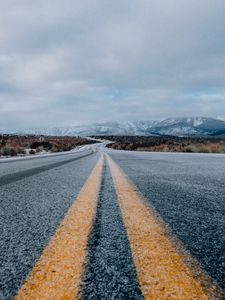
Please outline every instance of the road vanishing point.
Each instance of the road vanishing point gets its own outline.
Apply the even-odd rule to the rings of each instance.
[[[96,144],[61,155],[53,155],[24,159],[8,159],[0,162],[0,300],[30,300],[115,299],[172,299],[225,299],[225,155],[133,152],[107,149],[103,144]]]

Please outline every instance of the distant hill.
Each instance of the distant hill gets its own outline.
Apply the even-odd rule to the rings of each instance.
[[[82,136],[105,135],[142,135],[149,136],[153,135],[158,136],[164,135],[179,136],[215,137],[225,137],[225,121],[217,119],[204,117],[191,117],[189,118],[170,118],[158,121],[145,121],[123,122],[113,122],[99,123],[83,126],[70,126],[66,127],[44,128],[38,128],[28,129],[21,132],[12,131],[9,133],[13,133],[22,134],[20,133],[33,134],[53,135],[62,136],[75,136],[79,135]]]

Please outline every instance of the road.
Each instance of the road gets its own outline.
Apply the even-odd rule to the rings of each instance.
[[[0,199],[1,203],[0,218],[0,300],[20,299],[164,299],[225,299],[225,181],[225,155],[130,152],[105,149],[101,144],[82,148],[79,152],[26,159],[0,161]]]

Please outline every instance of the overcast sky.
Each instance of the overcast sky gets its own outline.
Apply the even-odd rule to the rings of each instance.
[[[144,120],[184,116],[202,116],[225,117],[225,0],[85,0],[8,0],[0,2],[0,128],[46,126],[60,126],[114,120]]]

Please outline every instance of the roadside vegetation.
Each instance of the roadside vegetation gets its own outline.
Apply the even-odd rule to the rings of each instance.
[[[64,136],[66,137],[48,136],[26,135],[0,135],[0,157],[9,157],[18,156],[33,155],[37,153],[53,153],[65,151],[70,151],[76,147],[88,144],[96,143],[95,141],[80,137],[72,137]]]
[[[191,138],[167,136],[158,137],[154,136],[148,136],[150,137],[142,136],[106,136],[102,137],[97,137],[99,138],[106,139],[115,142],[107,145],[108,148],[123,150],[145,151],[160,152],[175,152],[198,153],[225,153],[225,139],[205,138]]]

